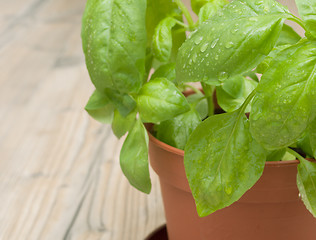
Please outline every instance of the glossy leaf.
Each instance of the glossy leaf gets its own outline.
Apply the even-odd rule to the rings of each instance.
[[[134,110],[136,106],[136,102],[135,101],[131,96],[127,94],[123,94],[117,91],[109,89],[105,89],[105,92],[107,96],[113,104],[123,117],[126,117],[128,114]]]
[[[159,61],[164,62],[168,62],[171,56],[172,48],[172,29],[175,25],[176,23],[175,19],[171,17],[167,17],[160,22],[156,28],[155,31],[153,39],[153,47],[154,55]]]
[[[316,38],[316,2],[313,0],[295,0],[299,13],[299,14],[303,20],[306,26],[307,30],[311,33],[314,38]]]
[[[300,163],[298,166],[297,180],[297,184],[300,194],[301,198],[304,203],[306,207],[311,213],[315,218],[316,216],[316,163],[304,159],[300,159]]]
[[[230,3],[226,0],[211,0],[213,1],[208,1],[200,10],[198,14],[199,19],[199,23],[201,23],[207,20],[212,17],[221,9],[227,4]]]
[[[96,89],[89,99],[88,103],[86,104],[85,109],[91,117],[98,121],[102,123],[111,123],[112,121],[114,110],[114,106],[110,101],[106,95],[99,92]]]
[[[143,124],[139,118],[127,136],[121,150],[120,155],[120,162],[121,168],[124,174],[132,186],[145,193],[150,193],[151,189],[151,184],[149,172],[148,161],[148,137],[147,132]]]
[[[290,16],[288,11],[281,5],[273,0],[247,0],[243,1],[239,0],[235,0],[226,6],[214,17],[201,24],[197,31],[183,44],[179,51],[176,69],[178,82],[192,82],[201,81],[213,85],[219,85],[230,77],[247,72],[256,67],[273,48],[277,41],[281,32],[284,20]]]
[[[238,76],[234,78],[234,81],[227,81],[221,86],[216,87],[216,94],[219,106],[225,111],[227,112],[231,112],[239,108],[244,102],[248,96],[256,87],[258,83],[256,81],[245,78],[242,76]],[[250,112],[250,104],[245,110],[246,112]]]
[[[279,38],[276,45],[278,46],[283,45],[291,44],[292,45],[297,43],[301,38],[299,34],[293,30],[293,28],[286,24],[284,24]]]
[[[145,72],[146,38],[146,27],[145,23],[146,5],[146,0],[131,0],[127,1],[115,0],[88,0],[84,14],[82,24],[82,37],[83,49],[85,54],[87,67],[92,81],[99,91],[103,91],[107,88],[116,90],[125,93],[137,93],[142,85]]]
[[[199,216],[205,216],[214,212],[219,209],[226,207],[238,200],[248,189],[252,187],[262,174],[266,158],[265,152],[261,146],[252,138],[248,130],[249,124],[242,108],[234,112],[216,115],[210,117],[201,123],[193,132],[185,148],[184,164],[187,176],[196,204]]]
[[[151,78],[151,79],[160,78],[165,78],[169,80],[174,83],[175,83],[176,76],[175,69],[175,63],[166,63],[168,64],[161,65],[153,74]]]
[[[177,88],[174,84],[166,79],[162,78],[157,78],[146,83],[142,88],[137,98],[137,106],[141,117],[143,121],[148,122],[156,123],[164,121],[172,118],[178,115],[190,110],[190,107],[185,97]]]
[[[179,115],[172,119],[161,122],[156,128],[156,137],[160,140],[172,146],[183,150],[186,144],[189,137],[193,131],[201,122],[200,116],[199,115],[193,106],[190,111]]]
[[[134,111],[129,114],[125,117],[122,116],[118,110],[117,109],[114,113],[114,115],[112,123],[112,128],[113,132],[117,138],[120,138],[134,126],[136,118],[136,111]]]
[[[257,93],[253,100],[251,109],[250,120],[251,131],[254,138],[268,149],[273,149],[284,148],[294,143],[301,137],[316,114],[316,42],[303,42],[288,48],[279,53],[270,64],[270,68],[263,74],[258,86]]]

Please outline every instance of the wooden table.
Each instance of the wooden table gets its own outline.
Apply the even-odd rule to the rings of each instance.
[[[58,240],[65,239],[140,240],[157,227],[165,222],[157,177],[152,172],[153,186],[152,193],[147,196],[130,187],[120,169],[118,158],[122,140],[118,141],[112,134],[110,126],[102,125],[91,119],[83,108],[93,90],[85,67],[80,38],[81,17],[85,4],[85,0],[0,0],[0,155],[0,240],[7,240]]]

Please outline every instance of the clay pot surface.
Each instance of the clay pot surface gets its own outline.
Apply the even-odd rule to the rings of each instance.
[[[172,147],[158,140],[149,133],[149,148],[150,162],[153,169],[159,176],[167,223],[168,236],[170,240],[249,240],[316,240],[316,220],[305,207],[299,197],[299,193],[296,185],[297,161],[267,162],[262,176],[259,180],[241,199],[230,206],[216,212],[206,217],[200,218],[197,214],[193,197],[191,193],[185,173],[183,159],[184,155],[184,151]],[[150,129],[152,125],[148,124],[146,129]]]

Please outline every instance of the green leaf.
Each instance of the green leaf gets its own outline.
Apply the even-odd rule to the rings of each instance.
[[[151,189],[151,184],[149,172],[148,161],[148,137],[147,132],[143,124],[139,118],[132,129],[127,136],[121,150],[120,155],[120,164],[123,172],[132,186],[141,191],[145,193],[150,193]]]
[[[244,1],[236,0],[225,6],[217,15],[201,24],[197,31],[191,35],[189,39],[183,44],[179,51],[176,68],[178,82],[192,82],[201,81],[213,85],[219,85],[230,77],[247,72],[256,67],[273,48],[277,41],[281,32],[284,20],[291,15],[283,6],[273,0],[246,0]]]
[[[258,83],[256,81],[245,78],[244,77],[239,75],[235,77],[224,82],[222,86],[220,86],[216,87],[216,94],[219,106],[225,111],[227,112],[231,112],[239,108],[244,102],[249,95],[256,87]],[[250,106],[246,106],[248,107],[244,110],[247,112],[250,112]]]
[[[316,163],[304,159],[300,159],[300,163],[298,166],[297,180],[297,184],[300,194],[301,198],[304,203],[306,207],[311,213],[315,218],[316,216]]]
[[[281,161],[284,156],[286,153],[286,148],[283,148],[283,149],[268,151],[268,152],[267,156],[266,161]]]
[[[151,45],[151,41],[153,38],[154,33],[157,25],[158,25],[160,21],[167,17],[170,17],[181,18],[182,14],[176,3],[171,0],[147,0],[146,24],[147,34],[147,38],[149,41],[149,45]]]
[[[103,91],[107,88],[114,89],[120,92],[127,93],[137,93],[142,85],[145,72],[146,38],[146,26],[145,22],[146,6],[146,0],[131,0],[127,1],[115,0],[88,0],[82,22],[82,43],[86,59],[86,63],[91,79],[93,83],[99,91]]]
[[[132,112],[125,117],[124,117],[120,114],[118,110],[117,109],[114,113],[114,117],[112,123],[112,129],[117,138],[120,138],[133,127],[136,119],[136,113],[138,112],[134,111]]]
[[[99,92],[100,91],[95,90],[89,99],[88,103],[86,104],[85,109],[91,117],[98,121],[102,123],[111,123],[113,118],[114,106],[110,101],[106,95]]]
[[[117,91],[110,89],[105,89],[105,92],[108,97],[115,107],[120,113],[123,117],[125,117],[136,108],[136,103],[134,99],[129,95],[127,94],[123,94]]]
[[[213,16],[221,9],[227,4],[230,3],[226,0],[208,0],[208,1],[199,11],[198,15],[199,19],[199,23],[201,23],[207,20]]]
[[[161,122],[156,128],[156,137],[160,140],[172,146],[183,150],[187,141],[189,137],[193,131],[201,122],[199,115],[193,106],[191,110],[183,114],[179,115],[172,119]]]
[[[292,45],[297,43],[301,38],[299,34],[293,30],[293,28],[286,24],[284,24],[279,38],[276,45],[278,46],[282,45],[286,45],[290,44]]]
[[[160,22],[156,28],[155,31],[153,39],[153,49],[154,55],[159,61],[164,62],[168,62],[171,56],[172,48],[172,28],[176,25],[176,21],[175,19],[171,17],[167,17]]]
[[[248,121],[244,113],[244,109],[240,109],[234,112],[216,115],[210,117],[201,123],[193,132],[185,148],[184,163],[187,176],[196,204],[199,216],[205,216],[225,207],[235,202],[249,189],[255,184],[262,174],[266,158],[265,151],[251,136],[248,129],[249,125]]]
[[[311,33],[314,38],[316,37],[316,2],[313,0],[295,0],[298,10],[299,14],[303,20],[306,26],[307,30]]]
[[[206,97],[201,93],[195,93],[188,96],[187,99],[189,103],[195,105],[195,108],[199,115],[202,120],[206,118],[208,115],[208,105]]]
[[[190,110],[190,107],[185,97],[177,88],[174,84],[166,79],[162,78],[157,78],[146,83],[142,88],[137,98],[137,104],[140,115],[143,121],[148,122],[156,123],[164,121],[172,118],[178,115]]]
[[[286,147],[296,142],[304,133],[310,123],[314,118],[316,114],[316,42],[302,42],[286,49],[281,52],[273,59],[268,70],[263,74],[258,86],[256,95],[253,100],[251,109],[250,120],[251,131],[254,138],[268,149],[277,149]]]
[[[172,17],[182,22],[182,13],[175,2],[172,0],[147,0],[146,26],[147,32],[147,45],[151,47],[154,33],[157,26],[162,20],[168,17]],[[177,54],[179,48],[182,44],[186,38],[185,32],[177,32],[178,29],[180,29],[180,26],[175,26],[172,31],[172,54],[171,59],[174,60]]]
[[[175,83],[176,76],[175,69],[175,63],[168,63],[163,65],[162,65],[155,71],[151,77],[151,79],[160,78],[165,78],[169,80],[174,83]]]

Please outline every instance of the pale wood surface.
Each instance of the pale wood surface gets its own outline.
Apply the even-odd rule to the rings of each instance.
[[[85,0],[0,0],[0,160],[0,240],[48,240],[71,239],[134,240],[143,239],[146,235],[165,222],[157,177],[152,172],[153,184],[153,192],[148,196],[131,188],[119,169],[118,157],[122,140],[118,141],[112,134],[110,128],[93,121],[82,109],[94,88],[89,81],[81,49],[80,30],[82,12],[85,4]]]

